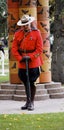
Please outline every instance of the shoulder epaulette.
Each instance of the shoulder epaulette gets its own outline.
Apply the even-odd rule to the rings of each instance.
[[[34,27],[32,27],[32,31],[37,31],[38,29]]]

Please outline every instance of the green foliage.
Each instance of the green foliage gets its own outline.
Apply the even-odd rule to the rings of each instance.
[[[54,32],[54,19],[55,7],[55,0],[49,0],[49,10],[50,22],[50,33],[53,34]]]
[[[50,15],[50,31],[53,35],[54,31],[54,20],[56,15],[58,15],[58,20],[61,20],[62,18],[62,14],[64,17],[64,0],[49,0],[50,7],[49,11]],[[57,5],[57,3],[58,3],[58,4]]]
[[[2,1],[0,0],[0,21],[1,23],[2,19],[6,19],[7,17],[7,5],[5,0]]]
[[[59,0],[63,2],[64,2],[64,0]]]
[[[5,35],[5,32],[7,32],[7,5],[6,0],[0,0],[0,37]]]
[[[50,4],[56,3],[55,2],[55,0],[49,0]]]

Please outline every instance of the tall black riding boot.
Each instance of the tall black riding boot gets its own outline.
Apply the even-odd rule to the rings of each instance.
[[[26,97],[26,101],[25,105],[20,108],[23,110],[29,109],[28,108],[28,107],[30,103],[29,98],[28,100],[27,88],[25,84],[25,91]]]
[[[36,86],[34,85],[32,86],[31,87],[31,102],[34,102],[35,95],[36,91]]]
[[[33,110],[34,110],[34,101],[36,90],[36,86],[33,84],[31,84],[31,106],[27,108],[30,110],[30,109]]]
[[[31,99],[28,98],[28,95],[27,90],[25,85],[25,89],[27,100],[24,106],[21,107],[22,110],[26,110],[27,109],[31,111],[32,110],[34,110],[34,98],[36,90],[36,87],[32,84],[31,83],[32,87],[31,85],[30,90]]]

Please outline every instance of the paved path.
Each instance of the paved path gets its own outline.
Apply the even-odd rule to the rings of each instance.
[[[20,101],[16,101],[4,100],[0,100],[0,114],[23,114],[21,113],[29,114],[33,114],[48,113],[63,112],[64,112],[64,98],[60,99],[51,99],[40,101],[35,101],[35,107],[34,111],[22,110],[20,109],[23,104],[24,106],[25,102]]]

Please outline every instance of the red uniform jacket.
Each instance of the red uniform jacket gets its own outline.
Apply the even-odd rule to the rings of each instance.
[[[18,59],[19,64],[19,68],[26,68],[26,66],[24,62],[19,62],[23,59],[21,58],[26,55],[30,56],[31,59],[29,63],[29,68],[35,68],[41,66],[43,63],[42,53],[43,51],[43,41],[39,30],[33,30],[29,32],[26,36],[24,36],[24,32],[21,30],[19,30],[15,33],[14,38],[12,45],[12,52],[16,59],[17,61]],[[18,48],[19,49],[24,51],[25,52],[20,54],[19,52],[18,52]],[[26,53],[27,50],[28,53]]]

